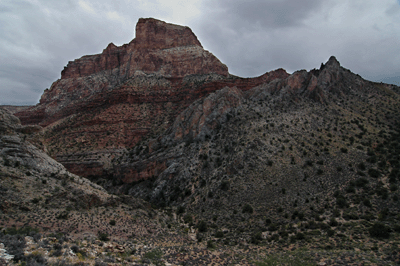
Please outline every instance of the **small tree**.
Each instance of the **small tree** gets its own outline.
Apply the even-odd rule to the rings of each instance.
[[[385,225],[381,223],[374,223],[372,227],[369,230],[369,232],[372,237],[381,238],[389,238],[390,236],[390,228]]]
[[[248,213],[252,214],[253,213],[253,209],[251,205],[247,204],[243,207],[242,213]]]

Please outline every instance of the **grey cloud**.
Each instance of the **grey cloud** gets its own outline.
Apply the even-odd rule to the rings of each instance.
[[[400,20],[399,12],[400,6],[393,0],[385,0],[380,3],[381,9],[377,9],[375,1],[359,1],[349,2],[344,0],[334,1],[312,1],[274,0],[270,1],[260,0],[247,1],[233,0],[222,0],[204,7],[204,18],[200,18],[196,22],[199,38],[205,47],[211,51],[227,65],[231,73],[243,76],[256,76],[280,67],[284,68],[290,72],[300,69],[308,69],[317,68],[332,55],[336,56],[344,67],[348,68],[368,79],[379,79],[387,75],[396,75],[396,70],[400,70],[400,49],[398,42],[400,35],[398,31]]]
[[[87,54],[101,53],[108,43],[113,42],[117,44],[122,44],[128,42],[133,38],[135,21],[126,20],[125,23],[114,23],[103,16],[108,10],[109,5],[104,5],[99,2],[95,5],[94,14],[86,13],[80,8],[77,1],[46,1],[42,0],[37,2],[27,1],[14,1],[1,4],[0,26],[0,67],[1,93],[0,104],[16,103],[21,104],[32,104],[36,103],[44,89],[50,87],[51,83],[60,77],[61,70],[68,62]]]
[[[267,30],[272,28],[276,29],[301,25],[303,20],[311,13],[317,11],[320,7],[322,1],[316,0],[306,0],[302,1],[294,0],[277,0],[267,1],[253,0],[249,1],[235,0],[223,0],[221,1],[216,1],[209,6],[209,10],[215,10],[219,17],[224,20],[228,20],[232,27],[238,29],[247,31],[250,29],[255,28]]]

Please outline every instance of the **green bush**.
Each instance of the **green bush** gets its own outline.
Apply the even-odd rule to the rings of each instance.
[[[208,240],[207,243],[207,248],[212,249],[216,248],[215,247],[215,245],[212,240]]]
[[[338,197],[336,200],[336,205],[340,208],[344,208],[348,206],[348,204],[345,198],[343,197]]]
[[[365,178],[359,178],[355,181],[355,185],[358,187],[363,187],[370,182]]]
[[[380,171],[376,169],[372,168],[368,170],[368,173],[371,177],[376,178],[380,177]]]
[[[176,213],[179,215],[184,213],[185,211],[185,207],[183,206],[179,206]]]
[[[98,234],[98,236],[99,240],[103,241],[107,241],[111,240],[109,238],[109,236],[107,232],[103,232],[99,231]]]
[[[200,221],[197,225],[197,229],[198,227],[199,232],[205,232],[207,231],[207,227],[208,227],[206,222],[202,220],[203,221]]]
[[[355,193],[355,188],[352,186],[350,186],[346,188],[346,192],[349,193]]]
[[[327,234],[330,238],[331,237],[334,236],[335,232],[333,229],[328,229]]]
[[[217,238],[221,238],[224,237],[224,233],[222,231],[218,231],[215,233],[215,237]]]
[[[228,191],[230,187],[230,185],[229,181],[223,181],[220,186],[220,189],[224,191]]]
[[[158,265],[160,264],[156,262],[159,262],[161,259],[163,254],[161,250],[158,248],[157,248],[144,254],[144,259],[147,259],[151,261],[156,263],[156,265]]]
[[[185,220],[183,221],[187,224],[194,222],[193,221],[193,219],[192,215],[188,214],[186,214],[183,219]]]
[[[254,234],[251,237],[250,242],[254,244],[259,244],[259,243],[262,239],[262,233],[260,232],[258,232]]]
[[[372,227],[369,230],[369,232],[372,237],[379,238],[389,238],[390,236],[390,228],[385,225],[381,223],[374,223]]]
[[[362,162],[358,164],[358,167],[359,169],[364,171],[365,169],[366,171],[366,167],[364,163]]]
[[[372,206],[372,205],[369,199],[364,199],[363,202],[364,205],[371,208]]]
[[[253,213],[253,209],[251,205],[247,204],[243,207],[242,212],[243,213],[248,213],[252,214]]]

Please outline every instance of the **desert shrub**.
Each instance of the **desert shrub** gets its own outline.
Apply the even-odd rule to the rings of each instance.
[[[205,232],[207,231],[207,227],[208,227],[206,222],[204,220],[200,221],[197,225],[197,229],[198,227],[199,232]]]
[[[62,249],[57,249],[53,251],[52,251],[50,255],[53,257],[59,257],[63,254],[61,250]]]
[[[363,202],[364,205],[371,208],[372,206],[372,205],[369,199],[364,199]]]
[[[271,236],[268,240],[269,241],[278,241],[279,239],[279,235],[277,234],[275,234]]]
[[[35,204],[40,203],[38,202],[42,199],[40,198],[34,198],[34,200],[33,198],[31,202]]]
[[[10,255],[14,255],[14,261],[17,262],[23,259],[24,257],[24,249],[26,244],[25,239],[23,236],[19,235],[5,235],[1,233],[0,234],[0,242],[4,244],[5,248]]]
[[[103,241],[107,241],[111,240],[109,238],[109,236],[107,232],[103,232],[99,231],[98,234],[98,236],[99,240]]]
[[[70,212],[64,211],[62,212],[58,215],[56,217],[57,219],[61,219],[66,220],[69,218],[69,213]]]
[[[146,263],[150,261],[152,263],[158,265],[163,265],[161,260],[162,258],[163,253],[160,248],[156,248],[151,251],[148,252],[143,255],[143,258],[142,262]]]
[[[384,187],[377,187],[375,191],[378,196],[379,196],[383,199],[387,199],[388,197],[388,189]]]
[[[183,219],[185,220],[183,221],[187,224],[194,222],[193,221],[193,219],[192,215],[188,214],[186,214]]]
[[[26,265],[39,266],[43,266],[47,265],[47,261],[41,253],[37,252],[32,252],[32,253],[26,256],[21,260],[24,261],[25,261]]]
[[[313,166],[313,162],[311,160],[307,160],[305,163],[305,166]]]
[[[19,228],[15,227],[8,228],[4,230],[4,233],[10,235],[16,235],[29,236],[33,236],[36,234],[38,234],[39,230],[35,228],[33,228],[29,226]]]
[[[108,266],[108,264],[104,262],[98,261],[96,261],[94,265],[95,266]]]
[[[393,229],[395,232],[400,233],[400,224],[398,224],[394,226]]]
[[[354,186],[350,186],[346,188],[346,192],[349,193],[355,193],[355,189]]]
[[[185,207],[183,206],[179,206],[176,213],[179,215],[184,213],[185,211]]]
[[[221,238],[224,237],[224,233],[222,231],[218,231],[215,233],[215,237],[217,238]]]
[[[112,226],[115,226],[116,225],[116,221],[114,220],[112,220],[108,223]]]
[[[296,234],[296,239],[299,240],[304,240],[305,238],[305,234],[300,232]]]
[[[229,181],[224,180],[226,181],[221,182],[220,189],[224,191],[228,191],[230,187],[230,185]]]
[[[268,227],[268,231],[274,231],[278,230],[278,226],[276,224],[272,224]]]
[[[375,156],[372,156],[366,159],[366,161],[373,164],[377,162],[377,156],[373,155]]]
[[[338,223],[334,217],[332,217],[329,222],[329,225],[334,227],[338,225]]]
[[[75,245],[73,245],[73,247],[72,245],[70,249],[75,253],[75,254],[79,252],[79,247]]]
[[[215,245],[213,241],[212,240],[208,240],[207,243],[207,248],[212,249],[216,248],[215,247]]]
[[[328,229],[327,234],[327,236],[332,237],[335,233],[336,232],[332,229]]]
[[[359,218],[357,214],[349,212],[345,212],[344,214],[343,212],[343,218],[346,220],[357,220]]]
[[[242,212],[243,213],[251,213],[249,214],[253,213],[253,209],[251,205],[247,204],[243,207]]]
[[[376,178],[380,177],[380,171],[376,169],[372,168],[368,170],[368,173],[371,177]]]
[[[387,226],[381,223],[374,223],[372,227],[369,230],[369,232],[372,237],[379,238],[389,238],[390,236],[390,228]]]
[[[257,232],[251,236],[250,242],[254,244],[259,244],[259,243],[262,239],[262,234],[261,232]]]
[[[366,167],[364,163],[362,162],[358,164],[358,168],[363,171],[366,170]]]
[[[366,176],[366,174],[365,173],[361,171],[357,171],[357,174],[360,176]]]
[[[355,181],[355,185],[358,187],[363,187],[370,182],[365,178],[359,178]]]
[[[342,196],[341,197],[337,197],[336,201],[336,205],[340,208],[344,208],[348,206],[347,200]]]
[[[348,152],[347,148],[340,148],[340,151],[343,153],[347,153]]]

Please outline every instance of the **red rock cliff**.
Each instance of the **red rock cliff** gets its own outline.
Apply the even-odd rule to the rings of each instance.
[[[160,134],[170,126],[177,115],[196,100],[224,87],[236,87],[244,92],[263,83],[267,83],[275,79],[285,78],[289,75],[281,69],[256,78],[240,78],[229,75],[227,67],[214,56],[203,48],[197,38],[189,28],[171,24],[150,18],[139,20],[136,27],[136,38],[129,43],[118,47],[111,43],[101,54],[86,56],[68,63],[62,72],[61,78],[53,83],[50,89],[45,91],[38,105],[16,114],[23,124],[38,124],[44,127],[47,149],[52,156],[62,163],[72,172],[83,176],[96,175],[106,175],[112,166],[111,159],[123,150],[134,146],[144,138],[155,137]]]

